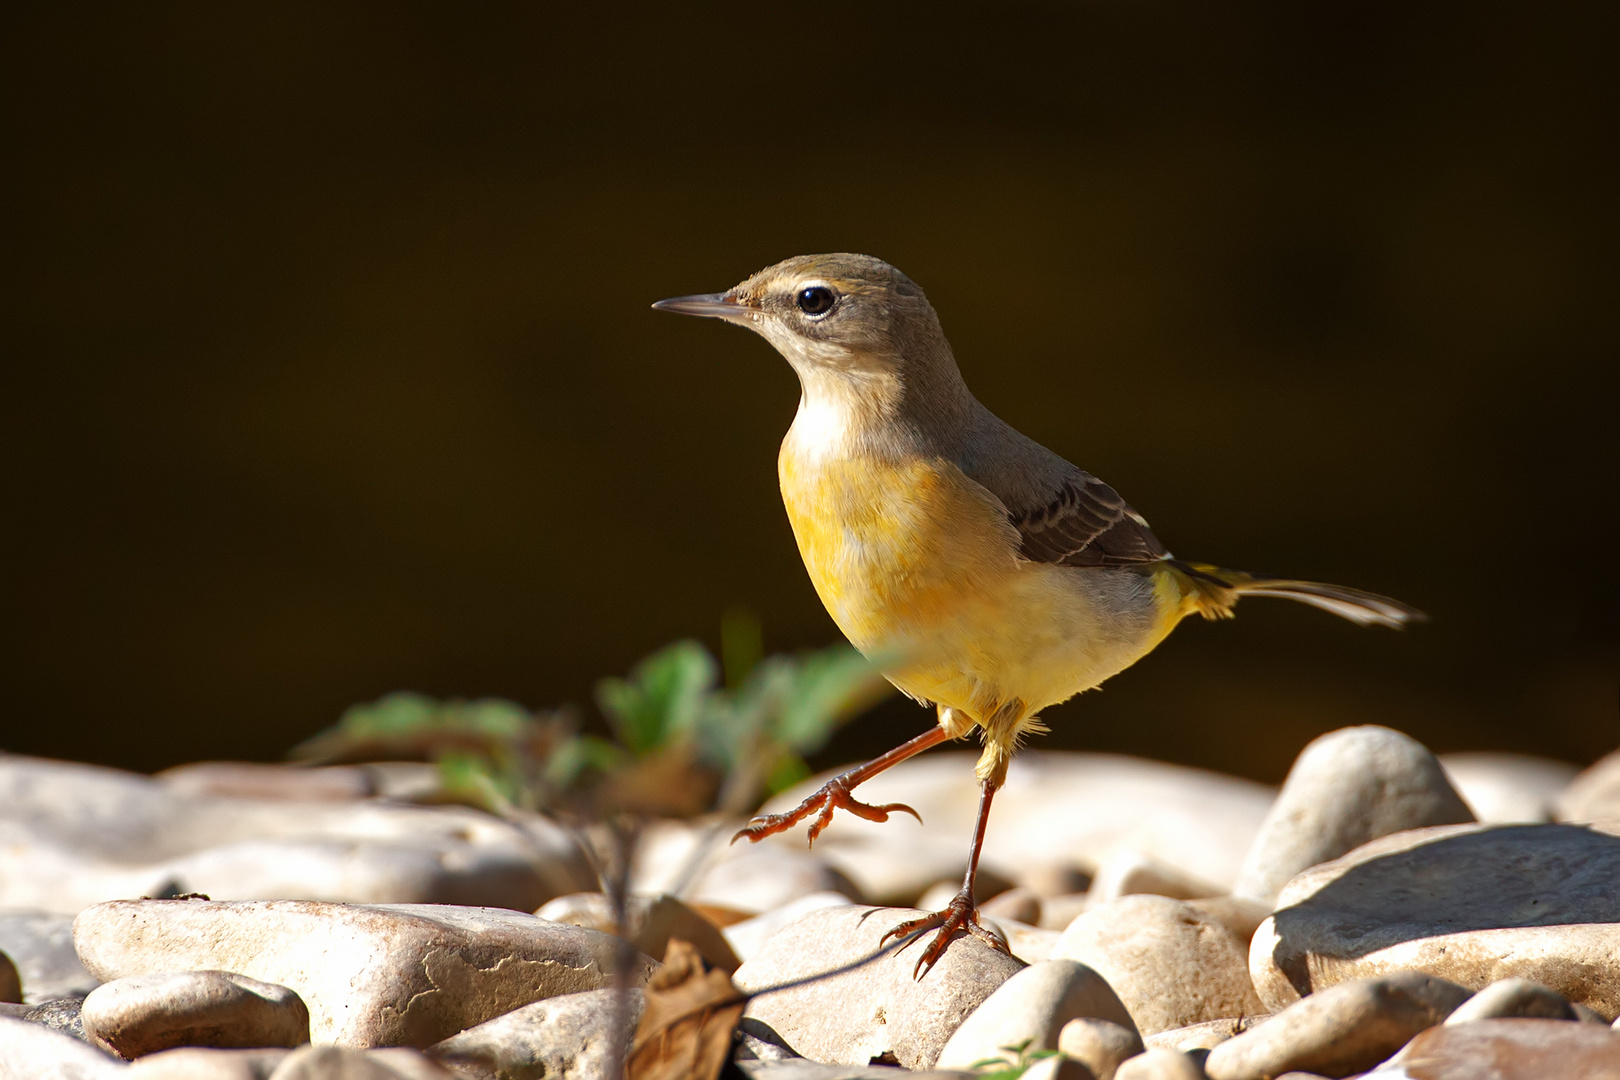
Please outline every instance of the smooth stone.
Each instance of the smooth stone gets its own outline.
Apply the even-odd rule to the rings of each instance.
[[[0,1080],[120,1080],[127,1068],[124,1064],[84,1042],[46,1026],[6,1016],[0,1016]]]
[[[180,1047],[148,1055],[131,1064],[123,1073],[124,1080],[267,1080],[291,1051],[279,1048],[243,1049],[219,1049],[196,1047]]]
[[[1205,1072],[1196,1059],[1186,1054],[1160,1048],[1150,1048],[1143,1053],[1129,1059],[1120,1065],[1113,1080],[1206,1080]]]
[[[32,1004],[68,996],[83,996],[97,985],[97,980],[84,968],[73,947],[72,934],[72,917],[40,911],[0,911],[0,948],[15,962],[21,981],[24,1001]]]
[[[1450,783],[1436,757],[1415,739],[1388,728],[1370,725],[1337,730],[1317,738],[1301,751],[1245,858],[1232,894],[1264,902],[1272,901],[1287,882],[1302,870],[1328,861],[1377,838],[1407,829],[1474,821],[1473,815]]]
[[[981,865],[1009,881],[1021,881],[1026,869],[1057,865],[1088,873],[1120,848],[1143,851],[1195,878],[1229,891],[1243,858],[1276,793],[1264,785],[1201,770],[1118,755],[1028,750],[1015,757],[990,819]],[[972,753],[946,752],[910,759],[861,784],[857,796],[871,803],[904,802],[920,812],[924,825],[901,813],[880,824],[841,813],[815,844],[815,852],[848,874],[870,900],[909,903],[935,881],[961,878],[978,797]],[[770,813],[792,808],[834,775],[830,771],[773,797],[760,812]],[[802,829],[764,842],[804,847]]]
[[[298,767],[281,764],[229,761],[205,761],[179,765],[156,773],[154,778],[175,793],[190,796],[227,796],[243,798],[341,802],[361,800],[378,794],[372,773],[359,766]]]
[[[1509,978],[1496,981],[1478,992],[1456,1009],[1444,1022],[1454,1024],[1486,1019],[1518,1017],[1578,1021],[1580,1017],[1566,997],[1545,986],[1522,978]]]
[[[1189,906],[1226,928],[1246,952],[1257,929],[1271,913],[1270,906],[1261,902],[1233,896],[1198,898],[1186,901]]]
[[[1041,907],[1040,897],[1031,889],[1019,886],[1002,891],[979,905],[980,912],[1003,923],[1009,920],[1033,926],[1039,923]]]
[[[1008,919],[996,920],[994,924],[1000,927],[1013,955],[1026,963],[1031,964],[1050,959],[1052,952],[1062,935],[1060,931],[1044,929]]]
[[[467,1080],[511,1080],[518,1077],[550,1077],[555,1076],[610,1077],[622,1071],[622,1060],[615,1064],[610,1058],[614,1021],[621,1018],[632,1034],[645,1004],[640,989],[630,989],[621,1002],[619,990],[601,989],[540,1000],[468,1029],[428,1048],[426,1055]]]
[[[103,980],[174,970],[227,970],[292,988],[308,1006],[312,1040],[354,1046],[427,1045],[539,999],[609,986],[619,942],[611,936],[506,910],[426,905],[356,906],[296,901],[216,902],[176,901],[114,901],[85,910],[75,922],[75,942],[88,970]],[[654,964],[638,955],[632,981],[643,982]]]
[[[1240,944],[1226,928],[1183,901],[1152,895],[1129,896],[1089,910],[1070,925],[1054,948],[1052,957],[1077,960],[1096,970],[1120,997],[1143,1037],[1205,1020],[1267,1012],[1250,985],[1246,958]]]
[[[1092,906],[1089,893],[1077,893],[1048,898],[1043,901],[1041,917],[1037,925],[1043,929],[1063,931],[1077,918]]]
[[[1596,1026],[1541,1019],[1505,1018],[1434,1027],[1418,1035],[1392,1059],[1366,1078],[1426,1080],[1595,1080],[1620,1076],[1620,1035]]]
[[[1209,1050],[1234,1037],[1252,1029],[1269,1019],[1267,1015],[1224,1018],[1198,1023],[1152,1035],[1145,1042],[1150,1047],[1158,1047],[1184,1052],[1199,1050]]]
[[[1014,878],[1018,885],[1031,891],[1044,901],[1048,898],[1086,892],[1092,887],[1093,875],[1091,867],[1083,868],[1068,860],[1053,861],[1038,861],[1019,869]]]
[[[90,1042],[82,1022],[81,1014],[83,999],[78,997],[65,997],[45,1001],[31,1007],[21,1017],[26,1021],[46,1027],[84,1042]]]
[[[887,1053],[908,1069],[931,1069],[944,1045],[966,1017],[1025,965],[969,935],[954,939],[934,967],[919,980],[912,977],[922,942],[879,944],[890,928],[921,913],[915,910],[846,906],[815,910],[771,937],[762,950],[739,968],[732,981],[751,998],[745,1015],[767,1024],[800,1056],[830,1064],[864,1064]]]
[[[387,1050],[370,1052],[335,1046],[307,1045],[289,1053],[269,1076],[267,1080],[455,1080],[451,1074],[413,1051]]]
[[[1198,878],[1148,853],[1134,849],[1117,850],[1098,870],[1090,890],[1091,903],[1106,903],[1128,895],[1151,894],[1180,899],[1192,899],[1219,896],[1226,890]]]
[[[1345,1076],[1373,1067],[1400,1048],[1418,1033],[1441,1022],[1470,995],[1464,987],[1418,972],[1401,972],[1378,979],[1344,983],[1325,989],[1288,1007],[1259,1026],[1214,1046],[1204,1064],[1210,1080],[1262,1080],[1290,1070]]]
[[[297,994],[285,986],[263,982],[232,972],[210,970],[142,975],[116,979],[95,988],[82,1002],[81,1021],[90,1040],[127,1060],[181,1046],[229,1048],[295,1047],[309,1040],[309,1012]]]
[[[630,896],[626,902],[627,936],[639,952],[654,958],[663,958],[671,937],[690,942],[711,966],[731,973],[742,963],[718,927],[687,905],[666,893],[653,896]],[[611,934],[620,934],[610,898],[601,893],[577,893],[553,899],[535,912],[538,918],[581,926]]]
[[[799,898],[821,892],[838,892],[855,901],[863,899],[861,891],[823,856],[820,844],[813,852],[807,849],[801,835],[796,844],[730,842],[743,822],[725,819],[693,823],[666,820],[652,822],[641,832],[631,861],[630,892],[637,895],[669,893],[692,905],[710,905],[756,913],[769,912]],[[600,859],[611,847],[611,840],[599,829],[591,837]]]
[[[1080,1017],[1065,1024],[1059,1034],[1058,1048],[1063,1055],[1083,1063],[1098,1080],[1113,1080],[1120,1063],[1146,1050],[1143,1041],[1134,1027],[1092,1017]]]
[[[1059,1036],[1066,1022],[1083,1017],[1099,1018],[1135,1030],[1133,1021],[1119,997],[1097,972],[1077,961],[1059,959],[1034,963],[1008,978],[966,1018],[946,1042],[935,1063],[940,1068],[971,1069],[979,1062],[1006,1056],[1003,1051],[1008,1046],[1021,1046],[1028,1051],[1058,1049]]]
[[[758,953],[772,935],[810,912],[829,907],[847,906],[853,903],[846,895],[836,892],[824,891],[797,898],[777,908],[722,928],[722,933],[736,955],[745,961]]]
[[[874,1065],[857,1066],[824,1064],[801,1059],[774,1061],[740,1060],[734,1063],[738,1070],[750,1080],[975,1080],[977,1073],[952,1070],[911,1071],[898,1067]]]
[[[1613,822],[1620,818],[1620,751],[1614,751],[1578,774],[1561,795],[1556,806],[1556,819],[1566,822]]]
[[[1384,838],[1298,876],[1280,893],[1277,911],[1257,930],[1250,948],[1250,972],[1260,999],[1276,1012],[1303,995],[1340,982],[1403,970],[1424,971],[1478,991],[1501,978],[1518,977],[1538,982],[1610,1018],[1620,1012],[1620,844],[1620,838],[1571,825],[1476,825],[1418,830]]]
[[[1480,822],[1493,823],[1546,823],[1554,820],[1559,799],[1580,770],[1574,764],[1529,755],[1488,752],[1471,752],[1442,755],[1439,759],[1449,779]]]
[[[1057,1054],[1036,1061],[1028,1066],[1021,1074],[1022,1080],[1097,1080],[1094,1073],[1083,1063],[1063,1055]]]

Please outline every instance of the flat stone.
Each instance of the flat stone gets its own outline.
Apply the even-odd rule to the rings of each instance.
[[[1454,1011],[1445,1022],[1453,1024],[1485,1019],[1518,1017],[1577,1021],[1581,1019],[1570,1002],[1561,994],[1545,986],[1525,979],[1510,978],[1496,981],[1478,992]]]
[[[394,1049],[367,1052],[343,1047],[318,1045],[303,1047],[288,1054],[267,1080],[455,1080],[452,1075],[414,1051]]]
[[[1544,823],[1553,821],[1559,799],[1580,770],[1574,764],[1529,755],[1487,752],[1445,754],[1439,759],[1449,779],[1480,822],[1493,823]]]
[[[4,1080],[122,1080],[126,1067],[121,1062],[82,1041],[40,1024],[0,1015],[0,1077]]]
[[[722,928],[722,933],[737,956],[745,961],[757,954],[772,935],[812,911],[828,907],[847,906],[853,903],[846,895],[836,892],[817,892],[793,900],[777,908]]]
[[[21,981],[24,1001],[31,1004],[62,997],[85,995],[97,985],[97,981],[82,965],[72,944],[72,917],[40,911],[0,911],[0,948],[15,962]]]
[[[1510,1080],[1595,1080],[1620,1076],[1620,1035],[1597,1026],[1542,1019],[1485,1019],[1464,1024],[1436,1026],[1420,1034],[1367,1080]]]
[[[1210,772],[1119,755],[1027,750],[1015,757],[990,819],[982,865],[1010,881],[1023,881],[1032,870],[1062,866],[1071,875],[1096,869],[1121,848],[1147,853],[1185,874],[1227,891],[1275,793],[1270,787]],[[846,873],[872,901],[912,903],[934,881],[961,878],[978,798],[972,753],[948,752],[916,757],[884,772],[858,788],[861,799],[876,803],[902,801],[919,810],[924,825],[903,814],[877,824],[842,813],[816,842],[815,852]],[[793,807],[834,774],[828,772],[777,795],[761,811],[769,813]],[[802,829],[763,842],[804,849]],[[1055,891],[1045,883],[1042,896]]]
[[[1115,1074],[1115,1080],[1206,1080],[1206,1074],[1195,1058],[1183,1053],[1159,1048],[1152,1048],[1122,1063]]]
[[[887,1053],[908,1069],[931,1069],[944,1045],[963,1020],[1024,964],[970,936],[954,939],[936,965],[919,980],[912,977],[922,943],[879,945],[888,929],[921,913],[915,910],[845,906],[815,910],[771,937],[759,953],[744,963],[732,978],[739,989],[752,996],[746,1015],[771,1027],[798,1055],[829,1064],[861,1065]]]
[[[176,901],[114,901],[85,910],[75,922],[75,943],[89,971],[104,980],[176,970],[227,970],[292,988],[309,1007],[311,1039],[351,1046],[425,1046],[539,999],[610,985],[618,942],[614,937],[505,910],[427,905],[357,906],[294,901],[218,902]],[[638,955],[633,980],[639,985],[654,965]]]
[[[1204,1066],[1211,1080],[1263,1080],[1291,1070],[1314,1072],[1337,1077],[1364,1071],[1387,1058],[1418,1033],[1441,1022],[1470,995],[1463,987],[1419,972],[1402,972],[1377,979],[1338,984],[1293,1004],[1254,1029],[1220,1043],[1210,1051]]]
[[[1613,822],[1620,818],[1620,751],[1614,751],[1578,774],[1561,794],[1556,807],[1557,820],[1567,822]]]
[[[614,1043],[611,1037],[616,1022],[624,1025],[620,1030],[633,1034],[643,1007],[642,991],[634,988],[622,997],[618,990],[604,989],[555,997],[533,1003],[465,1030],[427,1049],[427,1056],[468,1080],[510,1080],[517,1077],[611,1077],[622,1071],[622,1059],[616,1063],[609,1058]]]
[[[1059,1034],[1058,1048],[1062,1054],[1085,1065],[1097,1080],[1112,1080],[1120,1064],[1145,1050],[1144,1042],[1133,1027],[1094,1017],[1080,1017],[1065,1024]]]
[[[1228,930],[1187,903],[1160,896],[1142,895],[1125,897],[1087,911],[1068,927],[1054,949],[1051,957],[1077,960],[1096,970],[1117,993],[1143,1036],[1205,1020],[1267,1012],[1251,988],[1244,949]]]
[[[1007,1056],[1003,1048],[1020,1045],[1026,1051],[1058,1049],[1059,1035],[1069,1021],[1083,1017],[1107,1020],[1135,1032],[1133,1020],[1118,996],[1096,971],[1077,961],[1059,959],[1035,963],[1008,978],[966,1018],[946,1042],[935,1064],[941,1068],[969,1069],[983,1061]]]
[[[229,1050],[195,1047],[181,1047],[148,1055],[131,1064],[121,1075],[124,1080],[267,1080],[291,1051],[282,1048],[238,1049]]]
[[[639,952],[651,957],[663,957],[671,937],[692,943],[709,964],[728,973],[734,972],[741,962],[718,927],[683,902],[666,893],[652,896],[630,896],[626,903],[627,937]],[[599,930],[606,933],[619,934],[611,899],[602,893],[574,893],[548,902],[534,913],[540,918]]]
[[[1450,783],[1437,759],[1421,744],[1402,733],[1377,725],[1340,729],[1315,739],[1300,753],[1245,858],[1232,894],[1269,903],[1290,879],[1307,868],[1334,859],[1360,845],[1392,833],[1420,827],[1473,821],[1473,815]]]
[[[1147,1046],[1175,1050],[1184,1053],[1197,1050],[1209,1050],[1234,1037],[1252,1029],[1269,1019],[1267,1015],[1224,1018],[1195,1024],[1154,1034],[1146,1040]]]
[[[224,971],[192,971],[132,976],[107,982],[91,991],[82,1004],[81,1020],[91,1041],[127,1060],[180,1046],[227,1048],[294,1047],[309,1041],[309,1013],[299,996],[287,987]]]
[[[1305,994],[1337,983],[1402,970],[1424,971],[1477,991],[1502,978],[1517,977],[1539,982],[1611,1019],[1620,1008],[1620,838],[1571,825],[1478,825],[1418,830],[1384,838],[1298,876],[1280,893],[1277,911],[1257,930],[1250,949],[1250,972],[1260,999],[1276,1012]]]

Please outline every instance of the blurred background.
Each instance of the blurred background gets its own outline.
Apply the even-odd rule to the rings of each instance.
[[[804,576],[775,488],[775,450],[798,401],[792,372],[760,339],[729,327],[650,312],[660,296],[722,289],[788,254],[855,249],[893,261],[929,291],[972,388],[999,415],[1121,490],[1180,556],[1366,587],[1424,607],[1434,622],[1400,634],[1360,629],[1304,607],[1251,600],[1232,624],[1187,624],[1146,662],[1052,713],[1044,746],[1133,752],[1274,781],[1313,735],[1356,721],[1399,726],[1439,751],[1496,748],[1589,762],[1620,741],[1617,712],[1616,265],[1614,10],[1611,5],[1054,3],[947,6],[430,4],[32,5],[6,20],[4,251],[2,748],[150,769],[199,758],[275,759],[351,705],[395,689],[587,705],[595,682],[682,635],[715,643],[724,610],[757,612],[772,651],[824,646],[838,637]],[[924,728],[926,714],[894,699],[839,733],[817,764],[873,754]]]

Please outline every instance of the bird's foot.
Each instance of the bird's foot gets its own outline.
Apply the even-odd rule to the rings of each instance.
[[[853,786],[845,774],[832,779],[793,810],[783,813],[755,817],[732,838],[732,842],[744,837],[755,843],[767,836],[785,831],[814,814],[815,818],[807,831],[810,845],[831,822],[835,811],[841,808],[869,821],[885,822],[891,812],[904,811],[921,820],[920,815],[910,806],[900,803],[892,803],[879,806],[863,803],[855,799],[851,793]]]
[[[897,925],[885,935],[880,944],[885,944],[892,939],[912,939],[931,929],[936,931],[914,968],[914,979],[919,979],[931,969],[957,934],[968,933],[1010,956],[1010,951],[1006,942],[979,922],[977,908],[970,889],[964,888],[941,910]],[[908,940],[901,947],[902,952],[912,941]]]

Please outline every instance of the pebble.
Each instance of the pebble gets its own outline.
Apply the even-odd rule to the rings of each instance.
[[[368,1052],[336,1046],[305,1046],[288,1054],[266,1080],[455,1080],[451,1074],[414,1051],[393,1049]]]
[[[1175,1051],[1154,1047],[1122,1063],[1115,1074],[1115,1080],[1206,1080],[1205,1071],[1194,1057]]]
[[[227,1050],[195,1047],[181,1047],[144,1056],[122,1073],[124,1080],[267,1080],[291,1051],[277,1048]]]
[[[1063,1055],[1059,1054],[1040,1059],[1027,1067],[1021,1074],[1022,1080],[1096,1080],[1095,1074],[1083,1063]]]
[[[1097,871],[1090,893],[1091,903],[1105,903],[1127,895],[1150,894],[1180,899],[1189,899],[1219,896],[1225,891],[1219,887],[1199,879],[1148,853],[1136,849],[1122,848],[1107,859]]]
[[[631,988],[621,1003],[619,990],[603,989],[555,997],[533,1003],[458,1033],[428,1048],[425,1054],[467,1080],[508,1080],[512,1077],[610,1077],[622,1071],[622,1060],[616,1064],[610,1060],[612,1024],[621,1017],[632,1033],[643,1009],[642,991]]]
[[[1378,979],[1343,983],[1318,992],[1288,1007],[1257,1027],[1220,1043],[1210,1051],[1204,1066],[1211,1080],[1259,1080],[1292,1070],[1344,1076],[1373,1067],[1407,1043],[1416,1034],[1444,1020],[1470,994],[1461,986],[1418,972],[1401,972]]]
[[[847,906],[853,903],[846,895],[836,892],[815,892],[788,902],[772,910],[722,928],[722,934],[736,955],[744,961],[757,954],[772,935],[812,911],[830,907]]]
[[[72,934],[72,917],[37,911],[0,911],[0,947],[15,963],[21,980],[22,1000],[31,1004],[60,997],[84,995],[97,985],[97,980],[84,968],[73,947]]]
[[[1148,1046],[1187,1052],[1198,1050],[1208,1050],[1246,1031],[1251,1030],[1270,1018],[1265,1015],[1223,1018],[1154,1034],[1146,1040]]]
[[[775,843],[780,837],[758,844],[731,840],[742,822],[728,819],[695,823],[665,820],[650,822],[640,833],[632,860],[629,891],[637,896],[670,893],[690,904],[713,905],[755,913],[769,912],[794,900],[819,892],[837,892],[856,902],[862,899],[862,892],[824,857],[821,844],[813,851],[806,848],[802,834],[795,843]],[[612,841],[598,830],[591,837],[600,859]]]
[[[0,1077],[4,1080],[121,1080],[126,1067],[115,1059],[86,1043],[47,1026],[0,1015]]]
[[[1036,924],[1043,929],[1062,931],[1091,906],[1090,893],[1074,893],[1043,899],[1040,921]]]
[[[1338,857],[1364,843],[1406,829],[1473,821],[1473,815],[1447,778],[1437,758],[1421,744],[1400,732],[1374,725],[1340,729],[1317,738],[1301,751],[1243,862],[1232,894],[1265,902],[1272,901],[1286,882],[1303,870]]]
[[[1062,935],[1060,931],[1044,929],[1008,919],[993,920],[985,919],[1001,929],[1013,955],[1026,963],[1034,963],[1050,959],[1052,952]]]
[[[1038,962],[1010,976],[963,1021],[945,1044],[935,1064],[942,1068],[972,1068],[979,1062],[1005,1056],[1004,1047],[1022,1046],[1029,1051],[1059,1049],[1059,1035],[1067,1022],[1084,1016],[1106,1020],[1135,1032],[1134,1023],[1119,997],[1097,972],[1077,961],[1060,959]]]
[[[1038,924],[1041,913],[1041,898],[1031,889],[1020,886],[1004,890],[979,905],[980,913],[1003,922],[1009,920],[1033,926]]]
[[[1486,1019],[1516,1017],[1575,1021],[1581,1019],[1567,998],[1546,986],[1524,979],[1509,978],[1496,981],[1478,992],[1456,1009],[1445,1022],[1454,1024]]]
[[[81,1021],[91,1041],[127,1060],[180,1046],[227,1048],[294,1047],[309,1041],[309,1015],[306,1006],[291,989],[230,972],[209,970],[132,976],[107,982],[91,991],[82,1004]]]
[[[1402,1051],[1364,1080],[1501,1080],[1593,1080],[1620,1076],[1620,1035],[1597,1026],[1540,1019],[1486,1019],[1465,1024],[1436,1026],[1418,1035]]]
[[[953,1070],[910,1071],[898,1067],[874,1065],[857,1066],[820,1064],[802,1059],[783,1061],[764,1061],[742,1060],[734,1063],[737,1069],[750,1080],[973,1080],[979,1074]]]
[[[919,914],[916,910],[842,905],[813,911],[774,935],[732,977],[738,988],[752,996],[745,1015],[766,1025],[800,1056],[825,1063],[862,1065],[886,1053],[907,1069],[931,1069],[947,1040],[970,1013],[1025,965],[968,935],[955,939],[934,967],[919,980],[912,978],[921,942],[879,944],[884,934],[898,923]]]
[[[1620,822],[1620,751],[1614,751],[1578,774],[1560,796],[1556,809],[1557,820],[1567,822]]]
[[[1133,1026],[1128,1026],[1099,1018],[1081,1017],[1070,1021],[1063,1026],[1058,1039],[1058,1048],[1063,1055],[1083,1063],[1098,1080],[1112,1080],[1120,1063],[1146,1050],[1143,1041]]]
[[[1271,913],[1270,906],[1261,902],[1233,896],[1190,899],[1186,902],[1192,908],[1226,928],[1246,952],[1257,929]]]
[[[668,894],[633,896],[626,901],[627,936],[638,951],[652,958],[662,958],[672,937],[694,944],[705,961],[729,974],[735,971],[741,961],[720,929],[686,904]],[[603,893],[574,893],[550,901],[535,912],[537,917],[551,921],[581,926],[611,934],[620,934],[611,900]]]
[[[81,1013],[83,998],[74,996],[45,1001],[33,1006],[21,1015],[23,1020],[55,1030],[83,1042],[90,1042],[82,1022]]]
[[[1443,755],[1439,759],[1449,779],[1479,821],[1493,823],[1546,823],[1554,820],[1559,799],[1579,771],[1577,765],[1529,755],[1506,753],[1474,752]]]
[[[278,764],[229,761],[205,761],[179,765],[155,774],[154,778],[174,793],[189,796],[226,796],[242,798],[345,802],[371,797],[379,793],[372,773],[360,766],[301,767]]]
[[[1243,947],[1226,928],[1183,901],[1152,895],[1128,896],[1085,912],[1068,927],[1052,952],[1052,957],[1077,960],[1096,970],[1117,993],[1143,1036],[1205,1020],[1267,1012],[1252,989]]]
[[[295,901],[224,902],[147,900],[110,902],[85,910],[75,922],[75,943],[88,970],[103,980],[168,971],[227,970],[292,988],[308,1006],[312,1040],[361,1047],[389,1045],[425,1046],[538,999],[607,986],[618,943],[608,935],[505,910],[427,905],[357,906]],[[637,957],[634,979],[639,985],[654,966],[646,957]]]
[[[1260,998],[1275,1012],[1305,994],[1334,983],[1404,970],[1424,971],[1476,990],[1507,976],[1535,981],[1612,1018],[1620,1009],[1620,838],[1572,825],[1476,825],[1414,831],[1376,841],[1297,877],[1281,892],[1277,911],[1257,930],[1250,950],[1251,976]]]

